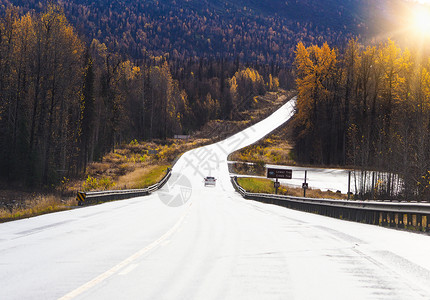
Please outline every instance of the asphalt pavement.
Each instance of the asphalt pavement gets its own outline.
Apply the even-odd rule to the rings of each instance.
[[[171,178],[161,190],[149,196],[113,202],[1,224],[0,229],[0,299],[430,299],[430,236],[400,231],[324,217],[243,199],[232,187],[226,163],[228,153],[255,142],[285,122],[293,113],[294,101],[290,101],[272,116],[248,129],[219,143],[192,150],[184,154],[174,167]],[[203,179],[206,175],[217,177],[216,187],[204,187]]]

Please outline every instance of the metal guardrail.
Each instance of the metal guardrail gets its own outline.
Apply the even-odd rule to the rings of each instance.
[[[171,175],[171,169],[169,168],[165,176],[161,180],[161,181],[155,184],[143,189],[116,190],[105,191],[91,192],[83,192],[79,191],[76,198],[79,206],[83,206],[84,204],[91,203],[105,202],[107,201],[128,199],[130,198],[149,195],[151,193],[159,189],[167,182]]]
[[[396,201],[385,200],[381,201],[369,200],[361,201],[351,200],[319,199],[298,197],[279,195],[252,193],[248,192],[239,185],[237,181],[237,177],[232,177],[231,180],[234,187],[244,198],[270,204],[276,205],[308,212],[316,213],[328,216],[360,222],[377,225],[400,228],[407,228],[425,231],[430,231],[430,203],[426,202],[418,202]]]

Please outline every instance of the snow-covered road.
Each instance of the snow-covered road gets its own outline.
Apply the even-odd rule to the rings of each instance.
[[[109,203],[7,223],[0,225],[0,299],[323,299],[430,299],[430,236],[393,230],[314,215],[242,199],[232,188],[226,162],[228,153],[254,142],[284,122],[293,112],[291,101],[270,117],[251,128],[220,143],[193,150],[183,155],[173,169],[172,177],[163,189],[149,196]],[[203,177],[207,175],[213,175],[218,179],[216,187],[203,187]]]

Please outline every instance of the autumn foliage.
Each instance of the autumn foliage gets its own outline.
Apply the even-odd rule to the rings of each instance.
[[[134,140],[166,139],[177,134],[187,134],[198,129],[208,121],[216,119],[234,119],[238,112],[252,107],[254,98],[268,90],[276,90],[281,83],[287,82],[287,75],[277,66],[244,67],[238,60],[232,61],[221,59],[190,59],[186,61],[170,60],[168,55],[158,56],[147,56],[144,60],[134,61],[108,50],[107,45],[94,38],[89,44],[83,41],[66,18],[62,6],[50,4],[39,13],[31,12],[23,14],[18,7],[9,6],[0,20],[0,178],[8,182],[17,182],[24,185],[49,187],[59,182],[65,177],[69,178],[83,173],[89,163],[100,159],[119,145]]]
[[[404,51],[391,40],[374,46],[363,46],[353,39],[341,54],[327,45],[306,47],[301,42],[297,45],[295,64],[297,76],[296,82],[299,94],[297,102],[297,113],[295,119],[296,155],[302,162],[309,163],[340,165],[347,164],[367,170],[375,170],[389,174],[384,186],[385,197],[391,197],[395,194],[394,185],[400,186],[401,194],[406,198],[428,199],[429,195],[429,185],[430,155],[428,151],[430,143],[430,61],[417,52]]]
[[[357,31],[363,16],[357,17],[358,4],[353,1],[322,1],[317,0],[297,1],[269,0],[227,0],[223,1],[205,0],[194,1],[184,0],[132,1],[128,0],[69,0],[61,1],[67,17],[81,35],[85,36],[90,43],[94,38],[106,45],[109,51],[137,59],[141,59],[147,56],[162,56],[166,54],[173,60],[185,61],[191,58],[226,58],[231,61],[237,57],[242,61],[253,62],[260,64],[278,63],[283,65],[292,63],[294,56],[294,48],[298,41],[316,42],[320,40],[327,40],[332,44],[345,42],[352,32]],[[47,0],[0,0],[0,8],[12,4],[19,7],[24,12],[31,10],[40,11]]]

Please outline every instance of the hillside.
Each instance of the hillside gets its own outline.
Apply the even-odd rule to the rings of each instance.
[[[369,6],[368,1],[350,0],[345,1],[335,0],[324,1],[310,0],[269,1],[245,0],[234,1],[226,0],[161,0],[157,1],[105,0],[96,1],[82,0],[61,0],[60,2],[68,19],[89,44],[94,38],[106,44],[109,50],[138,59],[148,56],[158,56],[167,53],[174,59],[184,59],[192,57],[221,57],[261,63],[277,63],[288,64],[292,62],[294,49],[299,41],[306,43],[321,43],[325,41],[332,45],[345,45],[347,39],[362,33]],[[0,5],[14,4],[24,11],[32,9],[38,11],[43,8],[37,0],[0,0]]]
[[[11,182],[27,181],[28,185],[48,186],[63,178],[80,174],[92,160],[97,160],[118,145],[135,139],[146,140],[172,137],[176,134],[191,134],[212,120],[244,121],[241,112],[255,106],[257,96],[283,88],[289,89],[295,86],[291,67],[298,41],[306,45],[328,43],[335,53],[342,53],[348,38],[364,33],[379,32],[390,22],[401,24],[402,19],[394,16],[403,10],[395,7],[406,2],[399,0],[374,2],[369,0],[340,0],[262,1],[247,0],[231,1],[163,0],[157,1],[103,0],[95,2],[84,0],[59,1],[60,5],[33,0],[0,0],[0,160],[0,176]]]

